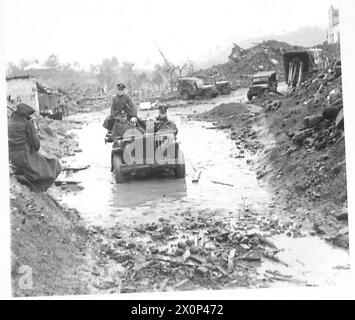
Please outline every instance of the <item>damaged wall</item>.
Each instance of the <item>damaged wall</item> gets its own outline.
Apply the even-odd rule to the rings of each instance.
[[[42,111],[47,107],[53,110],[55,106],[56,108],[61,99],[60,95],[54,94],[51,95],[43,93],[38,93],[38,98],[40,111]]]
[[[334,8],[332,5],[329,10],[329,24],[328,28],[327,37],[328,44],[332,44],[339,43],[340,41],[340,27],[339,10]]]
[[[299,86],[306,78],[312,74],[315,69],[316,71],[316,65],[312,54],[308,51],[303,51],[300,50],[288,52],[283,55],[283,61],[285,73],[285,80],[288,86],[293,86],[291,87]]]
[[[6,79],[7,91],[7,96],[11,95],[11,99],[16,101],[17,97],[20,97],[22,102],[27,104],[34,108],[38,113],[39,109],[39,105],[35,78],[27,76],[23,77],[15,77]]]

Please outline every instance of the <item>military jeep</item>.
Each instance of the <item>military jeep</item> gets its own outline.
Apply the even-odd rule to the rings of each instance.
[[[231,93],[232,89],[231,85],[229,81],[216,81],[215,84],[218,91],[221,94],[227,95]]]
[[[260,72],[256,74],[252,77],[252,84],[247,93],[247,97],[249,101],[253,99],[254,96],[260,96],[267,93],[272,92],[276,93],[277,92],[278,82],[276,74],[276,71],[269,71],[265,72]]]
[[[217,75],[212,75],[206,78],[205,77],[206,83],[206,84],[210,84],[215,85],[216,88],[219,94],[223,95],[227,95],[231,93],[232,89],[232,87],[230,81],[225,80],[221,80],[219,76]]]
[[[195,77],[186,77],[178,79],[178,92],[180,99],[187,100],[195,98],[195,97],[210,98],[216,97],[218,95],[218,91],[215,85],[208,85],[204,84],[203,80],[199,78]]]

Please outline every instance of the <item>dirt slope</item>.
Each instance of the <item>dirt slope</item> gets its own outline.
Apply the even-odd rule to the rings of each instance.
[[[335,119],[342,109],[342,98],[336,102],[336,106],[330,105],[327,99],[330,92],[335,89],[341,92],[341,77],[334,78],[334,74],[321,73],[303,84],[301,88],[283,97],[272,95],[266,96],[253,100],[251,104],[230,104],[218,106],[210,112],[197,116],[198,119],[216,121],[216,126],[231,127],[231,138],[235,140],[238,148],[245,148],[261,156],[257,162],[249,161],[258,173],[258,178],[263,180],[273,187],[279,198],[279,205],[289,219],[300,221],[304,227],[312,230],[312,234],[322,235],[326,239],[333,243],[342,247],[348,247],[346,172],[344,134],[342,124]]]

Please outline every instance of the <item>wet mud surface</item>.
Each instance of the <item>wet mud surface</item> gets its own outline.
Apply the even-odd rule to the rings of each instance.
[[[306,223],[285,212],[285,205],[282,200],[260,176],[264,173],[257,169],[257,164],[266,151],[274,146],[273,136],[262,134],[264,122],[256,124],[247,120],[259,117],[260,108],[252,105],[241,104],[241,117],[245,117],[247,128],[236,143],[233,130],[227,128],[219,129],[212,119],[194,119],[198,115],[211,110],[219,103],[243,102],[245,92],[235,92],[230,97],[216,99],[211,103],[203,103],[181,108],[170,108],[169,115],[179,128],[178,138],[185,153],[187,172],[186,178],[177,180],[173,177],[156,176],[133,180],[123,184],[116,184],[110,169],[110,144],[104,145],[105,129],[101,126],[107,110],[79,116],[85,123],[81,130],[73,130],[78,139],[81,152],[64,160],[71,165],[83,165],[90,164],[90,168],[76,173],[64,173],[61,179],[76,180],[80,187],[75,190],[70,187],[56,195],[68,207],[77,209],[86,228],[90,243],[88,255],[96,261],[93,269],[92,292],[113,293],[255,287],[345,285],[349,276],[349,259],[347,251],[332,247],[314,235]],[[199,183],[192,183],[192,177],[196,172],[201,171]],[[143,111],[144,116],[153,117],[157,111]]]

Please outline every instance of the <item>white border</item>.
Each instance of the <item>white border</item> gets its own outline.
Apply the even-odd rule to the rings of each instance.
[[[9,184],[8,161],[7,132],[7,114],[6,105],[5,82],[5,75],[4,50],[3,31],[4,25],[3,26],[4,17],[3,4],[2,0],[0,2],[0,108],[1,106],[0,115],[0,128],[1,132],[0,137],[0,214],[0,291],[0,297],[8,298],[11,297],[11,281],[10,274],[11,270],[10,257],[10,226],[9,203]]]
[[[214,300],[223,299],[344,299],[355,299],[354,254],[354,204],[354,164],[355,144],[354,146],[355,128],[352,124],[355,114],[355,103],[353,98],[355,67],[354,69],[355,47],[353,40],[355,31],[355,2],[348,0],[340,0],[341,39],[344,88],[346,145],[348,180],[349,221],[350,227],[350,251],[352,267],[352,280],[347,288],[313,288],[279,289],[246,289],[214,291],[161,293],[150,293],[115,295],[72,296],[68,297],[44,297],[43,299],[108,299],[121,299],[125,300],[136,299],[154,299],[158,300],[165,299],[210,299]],[[5,98],[4,63],[0,63],[0,88],[1,98],[0,127],[2,131],[0,137],[0,146],[1,150],[0,165],[1,196],[0,207],[0,270],[1,274],[0,297],[9,298],[11,293],[10,286],[10,236],[8,207],[8,181],[6,113],[4,115]],[[0,0],[0,61],[5,61],[3,56],[4,50],[2,33],[3,25],[3,4]]]

